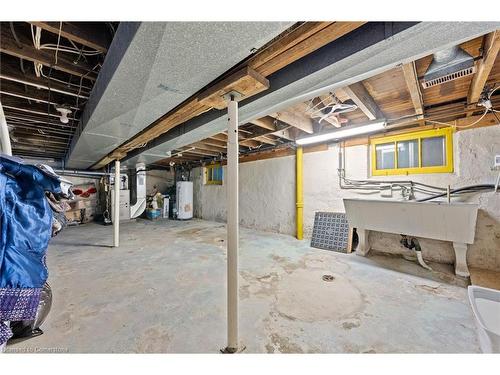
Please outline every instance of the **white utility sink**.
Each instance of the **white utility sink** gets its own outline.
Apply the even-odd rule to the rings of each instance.
[[[478,205],[465,203],[395,201],[353,199],[344,199],[345,212],[350,226],[356,228],[359,238],[358,253],[365,256],[369,251],[368,230],[384,232],[402,234],[418,237],[428,238],[452,242],[455,253],[455,274],[464,277],[469,277],[469,272],[466,261],[467,245],[474,242]]]

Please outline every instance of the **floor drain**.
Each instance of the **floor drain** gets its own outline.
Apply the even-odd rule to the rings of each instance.
[[[327,275],[323,275],[322,278],[323,281],[330,282],[334,281],[334,279],[335,279],[333,275],[331,275],[325,274]]]

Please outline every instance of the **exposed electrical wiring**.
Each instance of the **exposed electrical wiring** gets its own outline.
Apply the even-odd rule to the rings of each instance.
[[[55,50],[55,65],[57,65],[58,61],[58,56],[60,41],[61,34],[62,28],[62,21],[60,21],[60,25],[58,35],[57,44]]]
[[[342,189],[358,190],[359,194],[375,194],[381,192],[383,187],[390,186],[391,190],[401,191],[403,198],[409,200],[415,200],[415,192],[431,196],[416,200],[418,203],[443,197],[448,195],[453,196],[458,196],[464,194],[469,194],[489,191],[493,190],[497,192],[500,179],[500,173],[495,185],[487,184],[482,184],[463,187],[451,190],[448,193],[448,188],[430,185],[410,180],[405,181],[395,180],[359,180],[349,179],[345,177],[345,144],[339,144],[339,168],[336,170],[339,178],[339,187]]]

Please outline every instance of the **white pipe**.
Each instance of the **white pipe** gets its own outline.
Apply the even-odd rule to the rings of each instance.
[[[424,268],[428,269],[428,270],[432,271],[432,268],[426,264],[423,258],[421,251],[416,251],[417,259],[418,263]]]
[[[233,353],[238,351],[238,260],[239,231],[238,202],[238,153],[239,149],[238,138],[238,103],[232,95],[228,100],[228,129],[227,152],[227,248],[227,296],[228,322],[228,344],[225,352]]]
[[[10,137],[8,128],[2,105],[0,101],[0,140],[1,152],[2,152],[7,155],[12,156],[12,151]]]
[[[115,164],[114,190],[114,194],[115,198],[114,200],[113,215],[113,230],[114,228],[113,245],[115,247],[119,247],[119,230],[120,216],[119,218],[120,209],[119,211],[120,205],[120,161],[116,159]]]

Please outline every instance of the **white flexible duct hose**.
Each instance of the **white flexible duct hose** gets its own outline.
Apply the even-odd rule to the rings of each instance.
[[[130,206],[130,217],[131,219],[139,217],[144,211],[146,207],[146,165],[143,163],[136,163],[136,203],[132,206]]]

